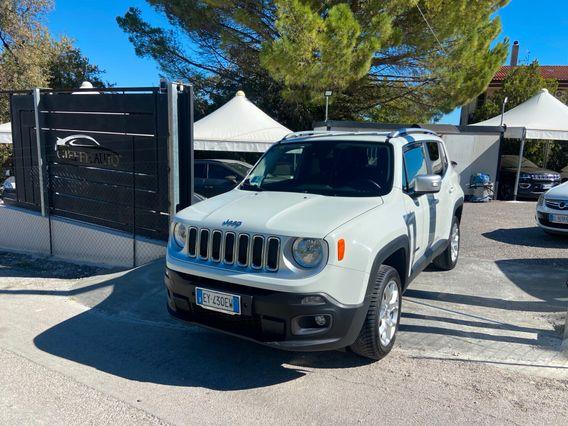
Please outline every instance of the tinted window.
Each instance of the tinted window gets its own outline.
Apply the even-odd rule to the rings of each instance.
[[[437,174],[441,176],[445,173],[446,167],[447,162],[445,160],[445,156],[438,142],[427,142],[427,147],[432,168],[432,173]]]
[[[390,192],[392,184],[392,146],[382,143],[318,140],[304,143],[288,143],[275,145],[265,154],[251,173],[242,188],[254,190],[256,189],[287,192],[301,192],[335,196],[358,197],[383,195]]]
[[[243,177],[247,175],[251,167],[249,167],[243,164],[239,163],[231,163],[229,166],[230,168],[234,170]]]
[[[194,166],[194,174],[195,178],[206,178],[206,164],[202,163],[195,163]]]
[[[404,152],[404,180],[407,191],[413,191],[415,182],[415,177],[419,175],[427,175],[428,173],[424,152],[421,145],[416,146]]]
[[[211,179],[224,179],[228,176],[235,176],[235,172],[234,172],[223,166],[216,164],[209,164],[209,173],[208,177]]]

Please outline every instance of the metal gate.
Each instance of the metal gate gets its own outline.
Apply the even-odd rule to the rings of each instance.
[[[159,240],[167,239],[169,217],[171,213],[190,204],[192,189],[192,86],[181,87],[172,84],[168,91],[157,88],[104,89],[99,92],[43,91],[35,90],[34,94],[12,94],[11,99],[12,126],[16,185],[16,196],[10,203],[50,215],[61,216]]]

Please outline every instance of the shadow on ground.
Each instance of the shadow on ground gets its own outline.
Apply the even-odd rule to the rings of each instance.
[[[496,285],[489,291],[481,291],[477,294],[471,294],[471,284],[481,287],[484,283],[483,277],[473,279],[472,283],[457,283],[450,292],[447,287],[434,286],[418,289],[410,288],[405,294],[405,299],[424,308],[433,308],[437,310],[437,315],[408,312],[402,313],[401,331],[459,337],[479,340],[530,345],[556,350],[560,346],[564,320],[568,307],[568,259],[553,258],[551,259],[524,259],[500,260],[495,262],[496,266],[517,289],[512,291],[506,287],[502,288]],[[518,312],[519,318],[537,315],[547,319],[542,325],[551,324],[542,328],[519,326],[509,315],[500,315],[496,310]],[[421,321],[407,324],[405,319]],[[495,329],[512,333],[494,333]],[[493,308],[491,313],[483,308]],[[530,333],[523,337],[519,333]],[[536,339],[529,335],[536,335]]]
[[[111,374],[132,380],[170,385],[204,387],[216,390],[233,390],[263,387],[296,379],[306,374],[302,367],[340,368],[364,365],[370,362],[352,354],[339,352],[315,353],[293,353],[280,351],[218,333],[179,323],[170,318],[166,310],[166,299],[163,283],[163,263],[158,262],[123,273],[119,273],[107,280],[82,280],[80,286],[69,291],[67,295],[92,308],[45,331],[34,339],[35,345],[45,352],[86,365]],[[53,295],[63,295],[61,291],[55,291]],[[51,294],[45,291],[39,291],[41,295]],[[34,294],[32,290],[26,290],[28,294]]]
[[[564,236],[547,234],[539,228],[535,226],[536,227],[514,228],[503,228],[484,233],[482,235],[487,238],[496,241],[508,244],[525,246],[529,247],[550,248],[563,248],[568,249],[568,237]]]

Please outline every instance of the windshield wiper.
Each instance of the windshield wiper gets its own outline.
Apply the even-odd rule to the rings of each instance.
[[[241,185],[240,188],[246,190],[250,190],[260,192],[262,191],[262,189],[259,185],[255,185],[251,184],[250,179],[245,179]]]

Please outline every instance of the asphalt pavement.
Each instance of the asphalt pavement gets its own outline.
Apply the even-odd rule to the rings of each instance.
[[[346,352],[300,353],[283,352],[173,321],[165,310],[161,262],[126,271],[109,271],[13,254],[0,254],[0,424],[53,424],[193,424],[258,423],[293,424],[358,423],[546,424],[564,424],[568,414],[568,354],[561,349],[565,314],[568,307],[568,239],[550,237],[532,226],[533,203],[493,203],[486,205],[467,205],[464,212],[462,257],[455,271],[441,272],[430,269],[419,276],[404,297],[400,336],[392,353],[381,362],[370,362]]]

